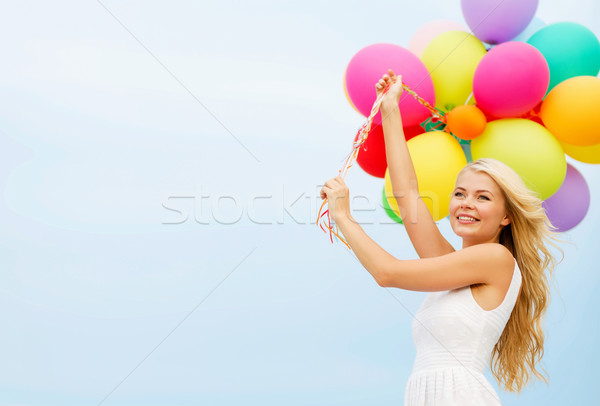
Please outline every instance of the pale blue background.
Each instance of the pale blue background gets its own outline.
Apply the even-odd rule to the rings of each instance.
[[[463,22],[459,1],[172,1],[102,1],[57,1],[6,2],[0,14],[1,60],[0,67],[0,181],[2,185],[0,268],[0,405],[401,405],[414,354],[409,323],[426,294],[381,288],[341,244],[333,245],[315,226],[319,185],[336,175],[363,120],[349,105],[343,93],[342,76],[347,62],[361,47],[381,41],[405,45],[422,24],[441,17]],[[566,258],[556,272],[556,287],[548,313],[545,364],[552,382],[528,387],[520,397],[500,393],[505,405],[592,404],[600,394],[597,366],[600,361],[598,235],[600,204],[600,167],[575,163],[590,184],[592,203],[584,223],[564,235]],[[416,257],[402,226],[390,223],[379,204],[382,182],[355,166],[348,175],[355,216],[376,241],[399,258]],[[577,21],[600,35],[600,6],[594,1],[541,1],[537,16],[546,22]],[[446,236],[453,237],[446,219],[439,223]]]

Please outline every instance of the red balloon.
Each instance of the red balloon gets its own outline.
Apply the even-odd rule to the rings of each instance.
[[[537,123],[543,126],[544,125],[543,122],[539,116],[532,116],[528,118],[528,119]]]
[[[425,133],[425,131],[419,124],[403,128],[405,137],[405,140],[408,141],[418,135]]]
[[[357,158],[357,163],[366,173],[379,178],[384,178],[387,164],[384,135],[382,126],[373,123],[372,127],[365,142],[359,148],[359,152]],[[416,136],[425,132],[420,125],[409,126],[404,128],[404,132],[406,141]],[[358,133],[354,140],[355,142],[358,138]]]
[[[382,126],[373,123],[372,127],[365,142],[359,147],[359,152],[357,158],[357,162],[362,169],[367,173],[378,178],[384,178],[387,165],[384,136]],[[355,139],[355,142],[358,138],[358,133]]]

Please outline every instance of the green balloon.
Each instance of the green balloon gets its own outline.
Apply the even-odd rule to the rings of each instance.
[[[402,220],[391,208],[387,199],[385,192],[385,188],[384,186],[382,193],[382,201],[383,207],[388,216],[393,220],[400,224],[403,224]]]
[[[564,80],[577,76],[597,76],[600,70],[600,42],[593,32],[584,26],[576,23],[568,22],[561,22],[548,25],[533,34],[527,42],[541,52],[547,61],[550,71],[550,81],[548,91]]]

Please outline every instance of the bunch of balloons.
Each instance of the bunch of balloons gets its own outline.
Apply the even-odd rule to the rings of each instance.
[[[600,164],[600,120],[596,120],[596,108],[600,103],[600,43],[592,31],[577,23],[564,22],[547,25],[534,16],[539,0],[461,0],[461,7],[470,32],[457,23],[445,20],[432,21],[417,30],[407,47],[386,43],[373,44],[362,49],[352,57],[344,74],[344,89],[350,105],[363,116],[368,116],[376,97],[374,85],[389,68],[395,71],[410,88],[439,111],[443,119],[432,128],[431,112],[405,92],[399,102],[407,142],[418,180],[420,193],[436,221],[447,216],[449,200],[457,174],[470,161],[485,157],[495,158],[512,167],[541,198],[551,221],[560,231],[570,230],[583,220],[589,207],[589,187],[581,174],[567,162],[565,154],[578,161],[593,164]],[[358,165],[369,174],[384,179],[383,206],[392,219],[401,222],[398,206],[393,196],[387,166],[380,113],[378,113],[357,158]]]

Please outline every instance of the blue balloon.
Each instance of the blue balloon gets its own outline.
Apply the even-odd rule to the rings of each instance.
[[[547,25],[544,21],[537,17],[534,17],[532,21],[529,24],[518,36],[513,39],[513,41],[517,41],[526,42],[538,31],[543,28]]]

